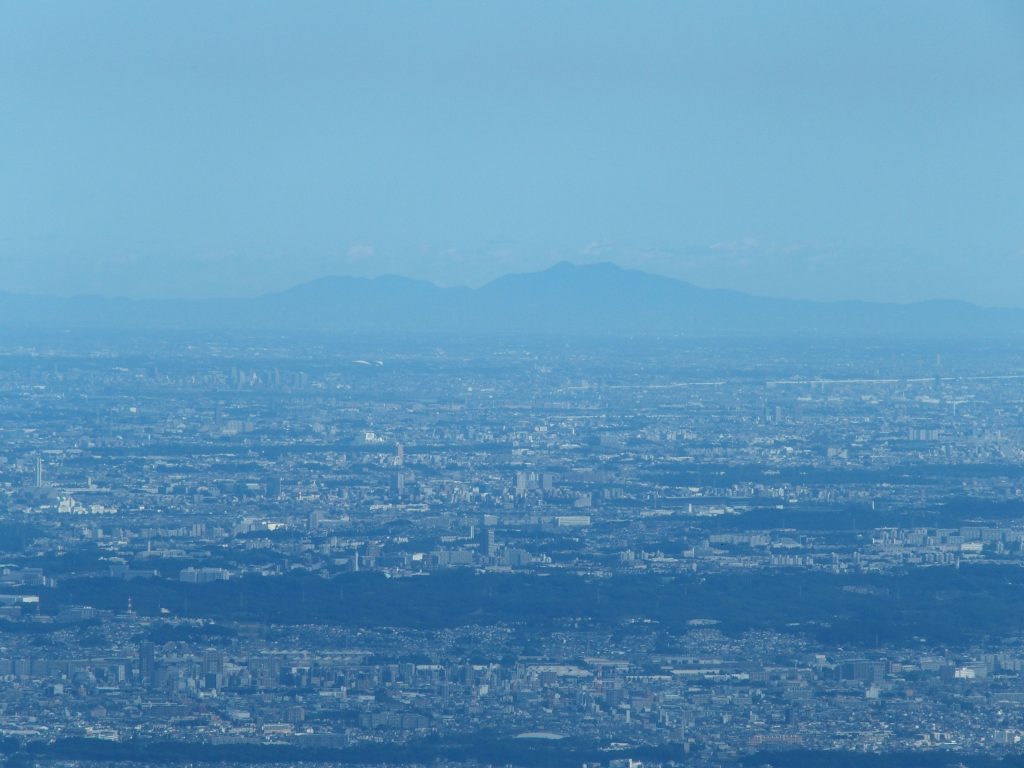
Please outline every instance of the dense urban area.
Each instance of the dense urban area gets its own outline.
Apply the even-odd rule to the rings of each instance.
[[[517,338],[186,338],[169,335],[111,339],[67,334],[0,342],[0,750],[11,764],[172,762],[568,766],[832,764],[897,753],[918,764],[1013,760],[1024,751],[1024,351],[1019,343]]]

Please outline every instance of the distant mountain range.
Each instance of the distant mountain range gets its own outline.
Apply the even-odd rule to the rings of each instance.
[[[0,330],[192,331],[446,333],[476,335],[501,333],[532,334],[796,336],[1006,337],[1024,333],[1024,310],[989,309],[958,301],[931,301],[907,304],[887,304],[855,301],[821,302],[766,298],[733,291],[704,289],[685,282],[604,263],[582,266],[563,263],[539,272],[507,275],[477,289],[440,287],[428,282],[393,276],[373,278],[326,277],[283,291],[248,299],[140,300],[86,296],[59,298],[0,293]]]

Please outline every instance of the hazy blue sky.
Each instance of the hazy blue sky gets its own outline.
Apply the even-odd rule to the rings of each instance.
[[[343,2],[0,2],[0,262],[6,291],[145,295],[253,294],[327,274],[400,273],[446,283],[479,283],[505,272],[541,268],[559,260],[609,260],[694,281],[773,295],[904,300],[942,296],[1024,307],[1024,2],[826,2],[557,2]]]

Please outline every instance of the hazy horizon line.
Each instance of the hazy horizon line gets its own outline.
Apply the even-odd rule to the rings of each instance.
[[[102,293],[94,291],[46,293],[0,290],[0,295],[38,299],[127,301],[134,302],[175,302],[253,301],[280,294],[318,282],[331,279],[372,281],[393,278],[429,285],[439,289],[476,291],[507,277],[540,274],[562,266],[569,266],[582,270],[610,266],[623,271],[652,276],[675,283],[692,286],[703,291],[729,294],[796,303],[837,304],[848,303],[893,306],[910,306],[935,303],[953,303],[967,305],[989,310],[1024,310],[1024,304],[1018,306],[989,304],[951,296],[937,296],[907,300],[887,300],[856,297],[848,298],[814,298],[755,292],[736,288],[704,285],[695,281],[678,277],[661,272],[624,265],[610,259],[586,262],[564,258],[537,269],[514,269],[476,284],[470,282],[452,283],[390,271],[370,275],[353,273],[329,272],[313,277],[296,281],[275,289],[236,295],[227,293],[215,295],[160,295],[113,293]]]

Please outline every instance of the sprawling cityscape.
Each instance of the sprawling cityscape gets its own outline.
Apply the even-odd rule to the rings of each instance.
[[[0,768],[1024,768],[1024,1],[650,0],[298,0],[52,0],[0,4]]]
[[[626,765],[814,764],[817,755],[913,754],[946,762],[1020,754],[1024,736],[1024,349],[1015,344],[637,339],[185,338],[169,334],[111,340],[98,336],[5,341],[0,359],[0,744],[9,761],[143,762],[154,759],[255,763]]]

